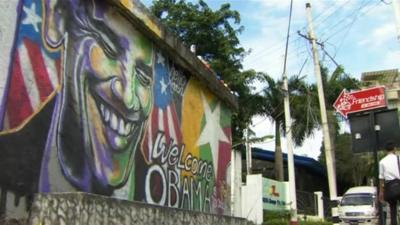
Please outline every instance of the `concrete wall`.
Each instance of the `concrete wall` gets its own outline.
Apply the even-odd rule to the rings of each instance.
[[[231,168],[232,173],[231,178],[232,178],[231,185],[231,205],[232,215],[238,217],[242,217],[242,198],[241,194],[242,180],[242,156],[241,151],[233,150],[232,149]]]
[[[220,225],[243,225],[247,224],[246,220],[238,218],[201,213],[191,211],[155,206],[110,198],[102,196],[82,193],[66,193],[64,194],[40,194],[36,196],[29,221],[30,225],[66,224],[83,225],[89,224],[93,225],[102,224],[118,225],[120,224],[129,225],[134,224],[153,225],[174,225],[178,224],[195,225],[209,225],[213,224]]]
[[[242,204],[242,218],[246,218],[246,219],[255,223],[256,224],[262,224],[263,220],[263,192],[262,174],[256,174],[254,175],[246,175],[246,185],[242,186],[241,190]]]
[[[117,0],[20,0],[13,3],[0,2],[7,9],[0,19],[7,24],[1,24],[1,61],[0,98],[0,186],[6,193],[1,195],[0,214],[14,215],[19,210],[9,209],[10,193],[18,197],[32,197],[33,193],[85,192],[160,205],[219,214],[230,214],[230,194],[231,108],[235,106],[232,96],[207,68],[145,10],[141,4],[135,1]],[[16,207],[23,205],[12,203]]]

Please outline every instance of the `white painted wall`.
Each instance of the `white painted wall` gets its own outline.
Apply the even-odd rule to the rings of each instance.
[[[0,105],[3,100],[4,94],[4,89],[6,86],[8,71],[9,67],[11,50],[13,45],[15,32],[17,22],[17,9],[18,1],[12,0],[14,1],[6,0],[0,0],[0,8],[1,12],[0,17],[0,73]]]
[[[231,204],[232,216],[238,217],[242,217],[242,212],[241,210],[242,206],[241,199],[242,173],[242,159],[241,152],[233,149],[232,151],[231,158],[231,175],[232,179],[231,188]]]
[[[242,217],[253,222],[257,224],[262,224],[263,220],[263,207],[262,196],[263,198],[262,191],[262,174],[257,174],[255,175],[247,175],[247,180],[246,185],[242,186],[242,193],[241,191],[242,199]]]
[[[4,94],[6,86],[9,66],[11,58],[11,52],[14,41],[14,38],[17,21],[17,11],[18,1],[0,0],[0,61],[0,106],[3,101]],[[6,212],[7,217],[12,218],[20,218],[26,216],[26,204],[25,198],[21,198],[18,206],[14,206],[15,195],[7,191]]]

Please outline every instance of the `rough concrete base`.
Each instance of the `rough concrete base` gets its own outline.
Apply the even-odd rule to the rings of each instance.
[[[247,221],[244,219],[225,216],[221,216],[171,208],[162,207],[112,198],[108,197],[84,193],[57,193],[55,194],[38,194],[33,203],[28,224],[33,225],[65,224],[82,225],[95,225],[99,224],[114,225],[154,225],[175,225],[179,224],[190,225],[210,225],[214,224],[223,225],[248,225]]]

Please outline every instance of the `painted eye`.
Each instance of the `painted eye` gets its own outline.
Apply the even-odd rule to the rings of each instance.
[[[135,73],[136,71],[136,76],[140,83],[144,86],[150,86],[153,80],[153,76],[152,69],[149,65],[145,64],[142,59],[137,59],[136,62]]]
[[[104,52],[109,58],[115,59],[117,58],[119,54],[119,50],[117,46],[106,36],[102,35],[101,38],[97,38],[98,41],[102,47],[102,48]]]
[[[137,67],[136,68],[136,75],[140,83],[144,86],[150,86],[150,85],[152,81],[152,80],[151,76],[147,75],[143,70]]]
[[[120,41],[119,37],[115,34],[111,28],[107,26],[104,22],[96,20],[89,20],[87,25],[88,27],[87,29],[89,33],[97,42],[102,48],[107,57],[111,58],[112,59],[117,59],[117,58],[122,51],[123,49],[119,41]]]

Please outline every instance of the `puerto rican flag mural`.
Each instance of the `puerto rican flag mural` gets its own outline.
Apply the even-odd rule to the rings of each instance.
[[[173,99],[173,95],[170,81],[169,68],[167,60],[161,53],[157,53],[156,57],[154,75],[155,73],[154,82],[154,105],[148,124],[148,126],[143,145],[143,151],[145,159],[150,163],[152,163],[152,159],[151,155],[156,137],[157,133],[164,133],[166,143],[171,144],[177,144],[182,143],[182,135],[180,127],[180,122]]]
[[[147,125],[148,125],[142,145],[142,153],[151,171],[152,165],[156,165],[161,171],[157,173],[148,172],[145,176],[152,180],[146,183],[146,202],[173,207],[179,207],[178,192],[172,192],[166,193],[168,182],[165,177],[165,174],[172,174],[174,182],[179,187],[181,173],[176,164],[167,162],[166,157],[170,148],[182,146],[182,135],[180,127],[180,120],[176,111],[176,107],[173,100],[173,93],[170,80],[170,68],[167,60],[159,51],[156,55],[154,70],[154,85],[153,90],[154,106]]]
[[[19,21],[12,51],[6,86],[4,91],[5,93],[1,103],[1,110],[0,115],[1,123],[0,130],[8,130],[18,128],[24,124],[53,96],[59,85],[60,64],[61,52],[51,52],[46,49],[42,41],[42,16],[43,11],[41,1],[33,0],[26,0],[21,2],[18,8],[18,19]]]
[[[146,184],[145,198],[148,203],[208,212],[216,212],[222,214],[229,212],[227,202],[229,202],[230,185],[229,170],[231,143],[230,112],[226,110],[216,98],[195,79],[190,79],[181,87],[177,87],[172,77],[171,66],[162,54],[156,53],[154,72],[154,105],[142,145],[142,153],[148,167],[144,180]],[[185,89],[182,97],[174,91]],[[177,102],[182,102],[178,107]],[[180,77],[185,76],[181,73]]]

